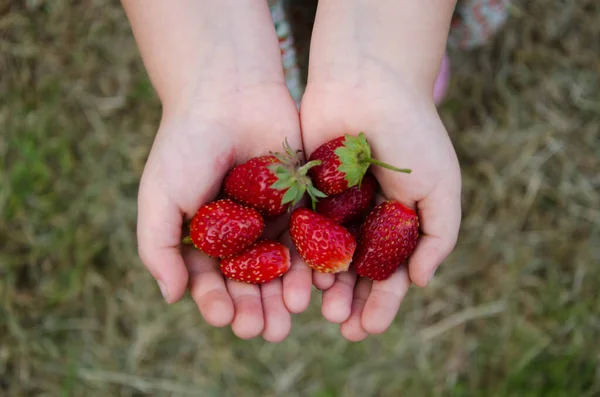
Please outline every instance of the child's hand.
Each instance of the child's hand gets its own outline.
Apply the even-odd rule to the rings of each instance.
[[[380,183],[385,198],[397,200],[419,211],[422,233],[418,246],[408,263],[408,273],[404,266],[387,281],[373,282],[366,279],[357,280],[354,272],[339,274],[335,279],[329,274],[313,273],[315,285],[323,291],[322,312],[329,321],[342,324],[341,332],[348,340],[359,340],[370,334],[381,333],[389,327],[411,282],[421,286],[427,285],[435,270],[451,251],[455,244],[461,217],[460,197],[461,185],[460,170],[453,147],[430,98],[417,97],[390,82],[389,88],[337,84],[311,85],[304,96],[301,115],[304,144],[308,155],[321,144],[345,133],[356,134],[363,131],[371,145],[375,158],[398,167],[413,169],[411,174],[398,173],[377,167],[370,167]]]
[[[190,219],[201,205],[213,199],[220,189],[224,176],[234,165],[257,155],[267,154],[269,150],[280,151],[285,137],[293,147],[301,147],[297,109],[285,87],[275,85],[255,88],[246,92],[236,92],[226,96],[196,103],[192,108],[181,114],[165,114],[143,174],[139,194],[139,214],[138,223],[139,253],[144,263],[158,281],[167,301],[173,302],[181,298],[189,284],[191,294],[207,322],[215,326],[231,325],[235,334],[242,338],[250,338],[262,334],[265,339],[271,341],[283,340],[290,330],[290,314],[283,301],[281,279],[275,280],[260,287],[224,279],[218,267],[218,261],[190,247],[180,248],[183,218]],[[310,273],[301,265],[301,271],[291,271],[286,275],[291,307],[303,310],[308,302],[310,291]],[[271,238],[278,238],[282,229],[273,224],[269,232]],[[300,291],[293,289],[300,284]]]
[[[372,147],[373,157],[400,168],[412,169],[411,175],[372,167],[386,197],[417,209],[420,217],[422,234],[420,241],[407,266],[402,266],[389,280],[378,282],[359,279],[351,272],[335,276],[313,273],[314,284],[323,291],[322,312],[329,321],[341,324],[341,332],[348,340],[360,340],[371,334],[385,332],[394,318],[411,282],[419,286],[427,285],[435,270],[452,250],[456,242],[461,216],[460,190],[461,186],[460,170],[453,147],[436,111],[433,99],[434,82],[443,56],[450,19],[455,2],[417,2],[409,0],[321,0],[319,4],[312,38],[308,85],[301,107],[301,117],[304,146],[308,155],[321,144],[346,133],[355,134],[364,132]]]
[[[261,335],[268,341],[281,341],[290,331],[290,311],[297,312],[305,309],[310,298],[311,273],[304,265],[298,266],[292,252],[292,268],[283,278],[258,287],[224,280],[217,261],[189,247],[180,251],[183,218],[190,219],[201,205],[215,198],[229,169],[251,157],[281,150],[286,136],[292,148],[301,148],[298,111],[285,85],[280,50],[267,3],[248,0],[180,0],[172,2],[142,2],[134,0],[122,0],[148,72],[163,105],[163,119],[142,178],[139,195],[138,234],[139,252],[143,262],[158,281],[168,302],[174,302],[181,298],[189,284],[191,294],[207,322],[215,326],[231,325],[235,334],[244,339]],[[269,226],[270,238],[277,238],[284,225]],[[281,286],[285,286],[285,305]]]

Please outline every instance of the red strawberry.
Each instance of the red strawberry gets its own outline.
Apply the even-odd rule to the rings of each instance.
[[[224,184],[224,192],[229,198],[247,206],[254,208],[266,217],[275,217],[284,213],[301,199],[306,191],[315,201],[317,197],[324,197],[324,195],[312,186],[312,182],[307,175],[308,169],[317,163],[315,162],[301,166],[302,161],[299,155],[299,151],[294,152],[286,141],[284,145],[285,150],[284,154],[277,153],[253,158],[248,161],[233,168],[226,177]]]
[[[252,158],[248,161],[233,168],[226,177],[224,184],[224,191],[227,196],[236,201],[245,205],[253,207],[264,215],[272,217],[283,214],[287,209],[290,204],[282,204],[282,199],[285,192],[281,190],[271,189],[270,186],[277,182],[277,177],[269,170],[268,166],[279,162],[275,156],[270,155]]]
[[[412,253],[416,246],[419,235],[419,221],[416,212],[395,201],[386,201],[376,207],[367,217],[361,228],[359,241],[353,263],[354,267],[359,275],[374,280],[384,280],[390,277],[397,269]]]
[[[321,200],[316,204],[316,211],[321,214],[331,219],[336,223],[345,225],[360,222],[364,216],[368,213],[374,198],[377,187],[377,180],[370,174],[366,174],[361,185],[352,187],[337,195],[328,197]]]
[[[316,188],[328,196],[338,194],[351,187],[359,185],[371,164],[376,165],[399,172],[410,173],[412,170],[404,169],[400,169],[372,158],[370,146],[362,132],[358,136],[346,135],[332,140],[323,144],[314,151],[309,158],[309,162],[320,161],[322,162],[309,170],[310,175]]]
[[[290,256],[289,249],[285,246],[278,242],[264,240],[256,242],[248,248],[240,253],[234,256],[222,259],[220,263],[220,268],[225,277],[242,282],[257,284],[265,283],[279,277],[287,272],[290,267]]]
[[[237,254],[245,249],[259,238],[264,228],[264,222],[262,216],[254,209],[245,207],[228,199],[223,199],[203,205],[197,212],[190,223],[190,233],[189,238],[196,248],[213,257],[225,257]]]
[[[291,214],[289,232],[292,240],[300,255],[308,266],[320,272],[327,273],[336,273],[348,270],[354,252],[356,248],[356,242],[350,233],[343,227],[322,215],[305,208],[298,208]]]

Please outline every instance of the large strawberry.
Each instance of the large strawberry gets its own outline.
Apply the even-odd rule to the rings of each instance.
[[[310,156],[309,162],[322,161],[308,171],[316,188],[328,196],[338,194],[351,187],[359,185],[371,164],[399,172],[410,173],[410,169],[401,169],[385,163],[371,157],[371,148],[362,131],[358,136],[348,135],[342,136],[325,143],[318,147]]]
[[[264,222],[260,213],[253,209],[243,206],[228,199],[223,199],[203,205],[197,212],[191,221],[189,239],[196,248],[213,257],[226,257],[240,253],[259,238],[264,228]]]
[[[300,255],[307,265],[320,272],[327,273],[336,273],[348,270],[356,247],[356,242],[348,230],[324,216],[305,208],[298,208],[291,214],[289,232],[292,240]]]
[[[240,253],[231,257],[221,259],[220,264],[221,271],[225,277],[242,282],[256,284],[260,284],[268,282],[286,273],[290,267],[290,256],[289,249],[279,242],[264,240],[256,242]]]
[[[353,265],[358,275],[375,280],[384,280],[390,277],[397,269],[412,253],[416,247],[419,235],[419,220],[415,211],[395,201],[386,201],[376,207],[367,217],[361,228],[358,246],[353,261]]]
[[[322,199],[316,204],[316,211],[321,214],[331,219],[338,224],[346,225],[360,222],[368,212],[373,202],[377,187],[377,180],[370,174],[366,174],[360,186],[355,186],[348,189],[339,194]]]
[[[224,193],[230,198],[242,204],[254,208],[266,217],[271,218],[283,214],[286,210],[300,201],[306,192],[315,202],[318,197],[326,196],[313,187],[311,179],[306,175],[309,168],[320,163],[316,162],[308,163],[303,165],[298,151],[293,151],[286,140],[284,147],[284,153],[277,153],[253,158],[233,168],[226,177],[224,184]]]

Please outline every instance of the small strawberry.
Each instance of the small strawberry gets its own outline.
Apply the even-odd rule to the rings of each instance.
[[[315,202],[317,197],[326,197],[322,193],[313,187],[311,179],[306,175],[309,168],[318,164],[320,162],[313,162],[302,165],[302,161],[299,155],[300,151],[293,152],[286,140],[284,147],[284,153],[274,153],[270,155],[255,157],[246,162],[235,167],[226,176],[224,184],[224,191],[225,195],[237,202],[256,209],[266,217],[270,218],[278,216],[284,213],[292,206],[301,200],[306,191]]]
[[[412,253],[416,246],[419,235],[419,221],[416,212],[395,201],[386,201],[376,207],[367,217],[361,228],[359,241],[353,263],[354,267],[359,275],[374,280],[384,280],[390,277],[397,269]]]
[[[320,161],[322,162],[309,170],[310,175],[316,188],[328,196],[338,194],[351,187],[360,185],[363,178],[371,164],[379,166],[399,172],[410,173],[410,169],[400,169],[375,159],[371,157],[371,148],[362,131],[358,136],[346,135],[337,138],[325,143],[316,149],[309,158],[309,162]]]
[[[321,214],[331,219],[336,223],[344,225],[360,222],[370,209],[377,189],[377,180],[370,174],[366,174],[360,186],[355,186],[348,189],[337,195],[327,197],[319,201],[316,205],[316,211]]]
[[[246,283],[259,284],[265,283],[279,277],[288,271],[291,263],[289,249],[279,242],[264,240],[262,241],[257,241],[245,250],[234,256],[222,259],[220,262],[220,269],[224,276],[230,279]]]
[[[224,199],[206,204],[200,207],[190,223],[190,232],[189,239],[196,248],[213,257],[227,257],[241,252],[259,238],[264,228],[264,222],[260,213],[251,208],[245,207],[228,199]]]
[[[291,214],[289,232],[291,238],[301,257],[311,268],[324,273],[336,273],[348,270],[353,255],[356,248],[356,242],[350,233],[342,226],[337,224],[324,216],[305,208],[298,208]]]

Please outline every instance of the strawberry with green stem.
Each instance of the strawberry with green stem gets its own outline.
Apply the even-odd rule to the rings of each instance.
[[[296,167],[285,166],[290,163],[288,159],[293,155],[286,139],[284,146],[285,151],[284,154],[275,153],[273,154],[279,161],[279,163],[270,164],[269,168],[277,178],[277,181],[271,185],[271,188],[285,192],[282,198],[282,204],[290,203],[292,207],[299,202],[303,198],[305,193],[308,194],[314,207],[319,198],[323,198],[327,197],[324,193],[314,187],[313,182],[308,174],[310,169],[321,164],[320,160],[309,161],[303,165],[298,167],[299,162],[295,162]],[[301,150],[296,150],[295,157],[300,158]]]
[[[371,148],[363,132],[355,136],[347,134],[327,142],[318,147],[310,156],[309,163],[316,161],[321,161],[310,168],[309,173],[312,178],[315,188],[327,195],[336,195],[354,186],[360,186],[364,176],[371,165],[375,165],[398,172],[411,173],[411,169],[401,169],[373,158],[371,154]]]
[[[326,196],[314,187],[308,173],[310,168],[320,164],[320,160],[302,164],[301,150],[293,151],[286,139],[283,152],[253,158],[233,168],[225,178],[224,187],[224,192],[226,196],[239,203],[254,208],[267,218],[272,218],[283,214],[291,207],[295,206],[307,192],[313,201]]]

